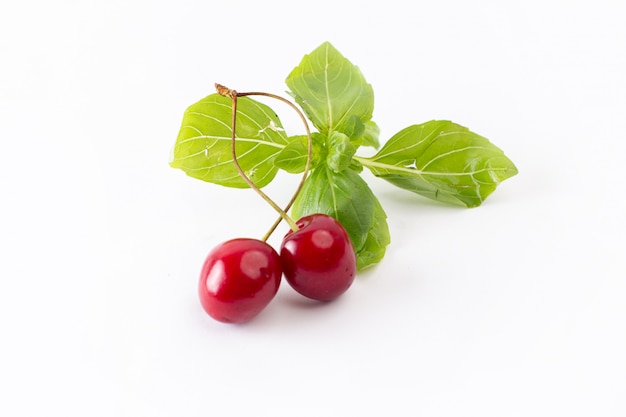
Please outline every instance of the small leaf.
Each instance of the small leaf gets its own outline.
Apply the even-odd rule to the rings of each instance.
[[[232,159],[231,99],[217,94],[212,94],[192,105],[185,112],[179,134],[175,144],[171,166],[182,170],[189,176],[210,182],[230,187],[243,188],[248,187],[237,171]],[[268,184],[274,177],[278,169],[273,162],[274,157],[289,143],[277,116],[268,106],[246,97],[238,98],[236,151],[239,163],[244,171],[257,186],[262,187]]]
[[[379,138],[380,130],[378,126],[375,122],[371,120],[365,124],[365,129],[363,135],[360,139],[360,143],[361,145],[373,147],[374,149],[378,149],[380,146],[379,142]]]
[[[353,145],[358,148],[360,145],[369,146],[378,149],[379,147],[379,143],[378,139],[380,131],[376,123],[371,120],[364,124],[356,117],[354,116],[350,118],[352,122],[344,129],[344,133],[349,137]]]
[[[342,132],[347,136],[353,141],[359,138],[364,134],[365,130],[365,126],[363,122],[357,116],[353,115],[348,118],[346,123],[343,128]]]
[[[274,164],[279,168],[291,173],[297,174],[302,172],[305,170],[307,157],[307,150],[306,137],[304,137],[305,141],[297,140],[291,142],[283,149],[278,153],[274,159]]]
[[[420,125],[413,125],[397,133],[373,157],[358,159],[376,175],[398,186],[436,200],[473,207],[480,205],[496,188],[502,181],[517,174],[517,169],[501,150],[483,137],[470,131],[464,127],[448,121],[431,121]]]
[[[308,139],[306,135],[300,135],[298,136],[293,136],[289,138],[289,144],[281,151],[276,156],[273,163],[279,168],[294,174],[301,173],[305,170],[308,153]],[[312,152],[311,169],[317,166],[326,156],[325,148],[321,144],[323,140],[320,134],[314,132],[312,135]]]
[[[333,132],[328,141],[328,155],[326,159],[329,168],[336,172],[344,171],[350,165],[352,158],[356,151],[355,147],[351,142],[348,136],[339,132]]]
[[[348,134],[353,127],[351,117],[356,116],[363,124],[371,120],[374,104],[373,88],[366,81],[359,69],[343,56],[329,43],[325,42],[308,55],[304,57],[298,66],[294,68],[285,81],[296,101],[302,108],[319,131],[325,134],[336,131]]]
[[[327,214],[335,218],[344,226],[350,237],[356,252],[362,249],[365,244],[374,219],[375,197],[363,179],[355,172],[349,169],[336,173],[324,165],[320,166],[311,172],[293,206],[293,214],[296,219],[309,214],[318,213]]]

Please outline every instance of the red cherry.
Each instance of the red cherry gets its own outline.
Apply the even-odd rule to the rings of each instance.
[[[325,301],[333,300],[345,292],[353,283],[356,272],[356,259],[354,250],[349,237],[342,225],[336,219],[324,214],[314,214],[303,217],[296,223],[300,230],[288,232],[282,242],[280,254],[283,271],[286,279],[295,290],[305,296],[316,300]]]
[[[262,311],[274,297],[279,289],[282,272],[279,254],[269,245],[261,240],[240,238],[227,241],[214,248],[208,255],[205,261],[200,275],[199,288],[199,295],[202,306],[209,315],[219,321],[227,323],[240,323],[250,320]]]

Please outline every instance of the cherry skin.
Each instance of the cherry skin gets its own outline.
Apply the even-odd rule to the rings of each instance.
[[[240,238],[227,241],[217,246],[208,254],[201,271],[198,290],[201,303],[205,311],[216,320],[227,323],[242,323],[248,321],[260,313],[275,296],[279,288],[282,272],[280,258],[277,252],[268,244],[260,240],[244,238]]]
[[[296,291],[309,298],[321,301],[330,301],[340,296],[350,287],[354,280],[356,272],[356,259],[354,250],[349,237],[342,225],[332,217],[324,214],[314,214],[303,217],[296,223],[300,230],[288,232],[282,242],[280,253],[281,261],[285,278]]]

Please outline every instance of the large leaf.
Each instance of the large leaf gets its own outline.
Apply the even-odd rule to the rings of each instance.
[[[364,180],[353,169],[346,169],[340,172],[336,172],[322,164],[311,173],[293,206],[293,215],[297,218],[314,213],[322,213],[330,215],[337,219],[344,227],[349,234],[357,255],[357,265],[360,269],[379,261],[384,253],[385,247],[389,242],[389,234],[385,215],[378,201]]]
[[[248,186],[239,175],[233,162],[231,147],[232,130],[231,125],[232,112],[231,99],[217,94],[212,94],[192,105],[185,112],[170,164],[173,168],[180,168],[189,176],[210,182],[231,187],[244,188]],[[268,184],[274,177],[278,169],[272,160],[287,144],[287,137],[276,114],[268,106],[246,97],[238,98],[238,106],[236,132],[236,148],[238,160],[243,170],[257,186],[262,187]]]
[[[502,181],[517,174],[517,169],[501,150],[486,139],[462,126],[448,121],[432,121],[419,125],[413,125],[396,134],[372,158],[357,158],[376,175],[398,186],[436,200],[473,207],[481,204],[496,188]]]
[[[350,117],[357,117],[363,124],[371,120],[374,104],[373,88],[366,81],[359,69],[343,56],[329,43],[325,42],[308,55],[304,57],[298,66],[294,68],[287,78],[286,83],[290,89],[296,101],[303,109],[318,130],[322,133],[327,134],[336,131],[349,135],[354,128],[354,121]]]

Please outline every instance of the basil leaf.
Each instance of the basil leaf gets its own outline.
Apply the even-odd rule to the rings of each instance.
[[[377,198],[372,195],[374,202],[373,221],[363,246],[357,252],[357,269],[361,270],[380,262],[383,258],[386,251],[386,247],[390,242],[390,235],[387,223],[387,217],[385,212]]]
[[[479,206],[496,188],[500,182],[517,174],[517,169],[501,150],[486,139],[462,126],[448,121],[432,121],[419,125],[413,125],[397,133],[372,158],[357,158],[376,175],[396,185],[435,200],[472,207]]]
[[[329,168],[336,172],[340,172],[349,167],[353,156],[356,151],[356,147],[351,142],[348,136],[339,132],[333,132],[328,141],[329,145],[328,149],[327,164]]]
[[[359,138],[364,134],[365,130],[365,126],[363,122],[357,116],[353,115],[347,119],[347,121],[343,127],[342,133],[348,136],[353,141]]]
[[[184,114],[181,127],[175,144],[171,166],[183,170],[188,176],[229,187],[244,188],[248,187],[238,173],[232,159],[231,144],[232,131],[231,126],[232,114],[231,99],[217,94],[212,94],[189,106]],[[243,170],[258,187],[266,186],[275,176],[278,170],[273,161],[274,157],[288,144],[287,137],[276,114],[268,106],[246,97],[240,97],[238,102],[236,150],[239,162]]]
[[[298,135],[289,138],[289,144],[281,151],[276,156],[273,163],[279,168],[291,173],[302,173],[306,167],[306,163],[308,155],[308,139],[306,135]],[[312,135],[312,154],[311,169],[317,166],[326,156],[326,151],[322,144],[323,140],[320,134],[314,132]]]
[[[304,137],[305,141],[297,140],[292,141],[274,158],[274,164],[279,168],[291,173],[297,174],[303,172],[306,166],[307,154],[307,148],[306,137]]]
[[[309,214],[321,213],[329,215],[337,219],[347,231],[357,254],[364,246],[374,220],[375,198],[365,181],[355,172],[349,169],[336,173],[324,165],[320,166],[311,172],[293,206],[293,214],[296,219]]]
[[[379,140],[379,136],[380,130],[377,124],[371,120],[365,124],[365,129],[361,138],[359,142],[361,145],[373,147],[374,149],[378,149],[380,147]]]
[[[360,173],[363,171],[363,167],[362,163],[358,161],[354,158],[352,158],[350,162],[349,169],[350,169],[358,173]]]
[[[356,116],[352,116],[349,120],[348,124],[344,129],[343,133],[349,137],[351,141],[357,148],[362,145],[370,146],[378,150],[379,146],[378,136],[380,131],[376,123],[371,120],[364,124]]]
[[[356,116],[363,124],[371,120],[374,104],[373,88],[366,81],[359,69],[343,56],[329,43],[325,42],[308,55],[304,56],[299,65],[288,75],[286,82],[295,100],[302,108],[319,132],[327,134],[334,131],[338,131],[349,135],[354,128],[351,116]]]

